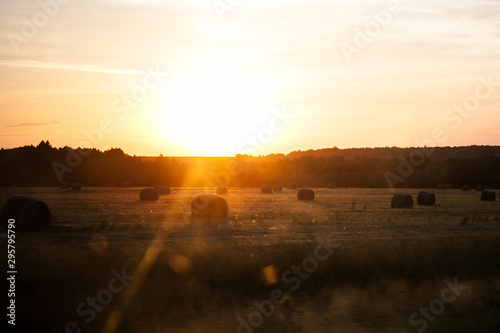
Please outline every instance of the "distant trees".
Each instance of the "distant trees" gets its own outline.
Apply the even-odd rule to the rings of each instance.
[[[395,148],[379,148],[380,156],[377,156],[377,149],[347,150],[334,149],[335,155],[328,155],[324,149],[318,154],[307,155],[303,152],[297,152],[290,155],[278,154],[260,157],[238,155],[233,158],[201,158],[185,163],[161,155],[155,158],[144,158],[126,155],[120,148],[113,148],[103,152],[96,149],[79,150],[82,156],[81,162],[63,175],[63,181],[71,183],[77,182],[90,186],[106,186],[128,182],[133,186],[154,186],[158,185],[175,186],[235,186],[241,184],[252,186],[261,186],[265,184],[294,184],[324,187],[329,183],[334,183],[338,187],[389,187],[384,175],[387,172],[396,172],[400,162],[399,156],[411,153],[411,149]],[[441,158],[432,156],[423,164],[415,169],[411,176],[398,183],[398,187],[415,188],[433,188],[438,184],[450,184],[457,189],[467,184],[474,187],[478,184],[487,185],[494,187],[500,185],[500,147],[481,147],[481,151],[486,152],[483,157],[470,147],[447,148],[436,154]],[[0,150],[0,186],[59,186],[59,180],[52,167],[53,162],[64,164],[69,153],[78,152],[70,147],[53,148],[48,141],[42,141],[39,145]],[[459,157],[462,150],[467,157]],[[454,156],[447,158],[442,156]]]
[[[165,157],[159,157],[152,161],[144,161],[139,157],[133,157],[126,154],[118,147],[102,152],[96,149],[84,149],[81,163],[63,174],[63,180],[70,183],[77,182],[90,186],[108,186],[112,183],[119,184],[126,182],[139,186],[151,186],[164,184],[174,186],[181,186],[187,169],[176,161]],[[76,150],[69,147],[59,148],[52,148],[49,142],[42,141],[37,147],[29,146],[11,149],[1,149],[0,154],[0,186],[59,186],[59,180],[54,171],[52,166],[55,161],[65,166],[67,162],[68,150],[76,153]]]

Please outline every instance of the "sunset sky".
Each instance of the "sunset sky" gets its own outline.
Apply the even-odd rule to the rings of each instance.
[[[441,146],[472,145],[500,145],[500,0],[455,1],[411,0],[393,1],[371,0],[285,0],[184,0],[180,1],[116,0],[48,0],[34,1],[0,0],[0,147],[9,148],[50,141],[53,146],[94,147],[103,150],[119,146],[128,154],[180,156],[287,153],[291,151],[332,147],[414,146],[432,143]]]

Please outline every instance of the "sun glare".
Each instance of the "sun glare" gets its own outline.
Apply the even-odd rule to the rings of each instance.
[[[271,107],[264,79],[259,79],[255,75],[213,70],[208,71],[185,74],[173,79],[157,103],[155,120],[163,140],[170,145],[174,145],[182,149],[186,155],[213,156],[230,156],[238,153],[238,147],[247,136],[258,131],[271,112]]]

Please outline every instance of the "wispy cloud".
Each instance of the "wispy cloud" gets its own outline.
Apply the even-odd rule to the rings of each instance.
[[[40,126],[44,126],[56,124],[62,123],[59,121],[51,121],[49,122],[41,122],[27,123],[23,123],[7,125],[4,127],[29,127]]]
[[[47,136],[53,134],[51,133],[24,133],[20,134],[0,134],[0,137],[24,137],[41,136]],[[21,146],[21,144],[17,145],[20,146]],[[14,148],[14,146],[11,147]],[[6,148],[8,147],[3,147]]]
[[[67,70],[89,72],[102,73],[109,74],[130,75],[143,76],[148,74],[147,72],[143,71],[125,69],[121,69],[104,67],[88,65],[70,65],[58,63],[43,62],[39,61],[29,60],[8,60],[6,61],[0,61],[0,66],[18,67],[27,68],[39,68],[46,69]]]

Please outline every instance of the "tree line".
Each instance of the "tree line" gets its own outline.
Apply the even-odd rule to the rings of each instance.
[[[429,154],[429,148],[365,148],[368,153],[364,155],[358,149],[354,155],[352,149],[343,150],[333,147],[329,155],[323,151],[295,152],[287,155],[279,154],[258,157],[243,155],[227,158],[220,157],[192,159],[187,162],[161,155],[155,158],[145,158],[127,155],[119,147],[103,151],[92,149],[55,148],[47,141],[42,141],[39,145],[0,150],[0,186],[58,186],[63,182],[76,182],[89,186],[152,186],[163,185],[175,187],[180,186],[261,186],[265,184],[283,184],[294,183],[298,186],[323,187],[332,182],[338,187],[358,187],[381,188],[393,187],[410,188],[434,188],[439,184],[449,184],[456,189],[466,185],[475,186],[479,184],[497,188],[500,183],[500,146],[445,147],[442,154]]]

